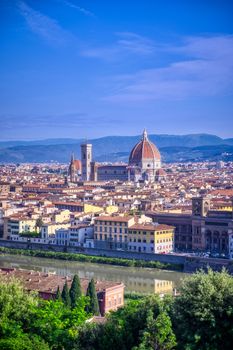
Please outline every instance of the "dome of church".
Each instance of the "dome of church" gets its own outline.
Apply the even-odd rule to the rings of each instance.
[[[73,163],[76,170],[80,170],[81,172],[81,166],[82,168],[81,161],[79,160],[74,160]]]
[[[153,162],[153,161],[157,162],[161,160],[161,156],[157,148],[153,143],[149,141],[146,130],[144,130],[143,135],[141,141],[136,144],[132,150],[130,154],[129,161],[129,165],[138,165],[140,162],[149,160]]]
[[[76,171],[81,171],[82,165],[80,160],[74,158],[74,154],[72,154],[71,157],[71,159],[69,167],[70,169],[72,168]]]

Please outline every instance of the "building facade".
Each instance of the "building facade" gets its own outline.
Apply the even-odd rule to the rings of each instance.
[[[147,215],[151,217],[155,222],[171,225],[175,227],[175,249],[179,251],[198,251],[209,252],[213,254],[220,254],[228,256],[233,255],[233,247],[230,249],[233,231],[233,211],[215,210],[210,210],[210,203],[208,199],[203,197],[192,198],[192,214],[181,214],[157,213],[147,212]]]
[[[90,181],[91,179],[91,171],[92,153],[92,144],[84,143],[86,144],[81,144],[81,160],[82,176],[82,180],[85,181]]]
[[[139,217],[129,216],[100,216],[94,220],[94,243],[96,248],[122,250],[149,253],[171,253],[174,249],[174,227],[166,225],[161,225],[152,223],[150,218],[143,216]]]
[[[113,181],[115,180],[124,182],[127,181],[132,181],[136,182],[141,181],[148,181],[150,182],[159,181],[166,175],[161,168],[161,156],[157,147],[149,140],[146,129],[144,130],[142,138],[133,148],[130,154],[128,164],[104,164],[98,163],[92,160],[92,144],[84,143],[86,144],[81,144],[81,162],[72,158],[69,167],[69,177],[71,182],[75,182],[79,180],[80,172],[82,181]]]
[[[174,250],[174,227],[171,226],[158,224],[158,225],[150,223],[151,224],[136,224],[131,226],[128,230],[128,250],[131,251],[141,252],[148,253],[165,254],[170,253]]]
[[[129,180],[137,182],[138,181],[148,181],[152,182],[156,181],[156,178],[158,174],[158,171],[161,167],[161,156],[157,148],[149,139],[146,130],[144,130],[141,141],[136,144],[130,153],[128,170]]]

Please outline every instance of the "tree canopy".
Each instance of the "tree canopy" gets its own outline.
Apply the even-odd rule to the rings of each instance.
[[[82,296],[81,284],[78,275],[74,275],[70,290],[69,292],[71,301],[71,307],[74,308],[78,302],[80,297]]]
[[[96,291],[94,279],[91,279],[91,280],[88,285],[86,296],[89,297],[89,302],[87,306],[87,312],[92,314],[95,315],[99,315],[100,313],[98,300]]]
[[[232,349],[233,340],[233,278],[224,270],[221,272],[215,272],[209,269],[207,273],[202,271],[192,275],[185,279],[180,291],[180,296],[175,299],[174,304],[172,317],[175,331],[184,349],[209,350],[216,350],[221,349],[224,343],[224,350]]]
[[[72,307],[67,302],[67,294],[70,299],[70,294],[67,283],[64,286],[61,300],[59,289],[57,293],[58,298],[54,300],[42,300],[36,294],[24,291],[22,284],[15,279],[7,280],[0,277],[0,349],[9,350],[107,350],[202,350],[231,350],[233,342],[233,279],[226,271],[214,272],[209,269],[208,273],[199,272],[184,279],[179,296],[174,298],[170,297],[165,297],[161,300],[158,295],[151,295],[138,299],[127,301],[126,305],[116,311],[109,313],[104,324],[98,324],[86,322],[91,315],[99,314],[98,302],[95,287],[94,280],[90,281],[87,291],[88,298],[83,296],[78,297]]]
[[[63,288],[61,295],[63,301],[66,306],[69,307],[71,306],[71,301],[70,297],[69,290],[68,286],[67,281],[66,281]]]

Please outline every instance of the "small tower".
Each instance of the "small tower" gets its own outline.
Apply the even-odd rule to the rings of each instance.
[[[82,173],[82,180],[85,181],[90,181],[91,175],[91,171],[92,153],[92,144],[84,143],[86,144],[81,144],[81,155]]]
[[[206,216],[208,212],[210,209],[210,202],[207,198],[201,197],[193,197],[192,200],[192,212],[193,216]]]
[[[75,164],[74,161],[74,154],[73,152],[71,156],[71,160],[70,162],[68,175],[69,175],[70,182],[73,182],[71,183],[75,182],[76,178]]]

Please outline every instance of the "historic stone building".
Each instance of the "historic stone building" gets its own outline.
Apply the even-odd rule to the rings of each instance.
[[[82,173],[82,180],[86,181],[90,181],[91,179],[91,171],[92,153],[92,144],[84,143],[85,144],[81,144],[81,155]]]
[[[81,179],[82,172],[82,168],[81,161],[79,160],[74,159],[74,154],[72,154],[71,159],[68,170],[68,174],[70,182],[74,183],[75,182]]]
[[[145,181],[145,180],[153,182],[155,181],[158,175],[158,171],[161,167],[161,156],[156,146],[150,141],[149,142],[148,136],[146,130],[144,130],[141,141],[136,144],[133,148],[130,154],[129,161],[128,172],[129,176],[129,180],[136,181]]]
[[[128,164],[104,164],[98,163],[92,160],[92,145],[84,142],[81,146],[81,162],[77,160],[72,159],[69,168],[69,173],[70,181],[74,182],[80,179],[79,175],[79,171],[81,171],[81,179],[84,181],[109,181],[113,180],[126,181],[132,181],[136,182],[141,181],[149,181],[151,182],[158,181],[166,175],[163,169],[161,169],[161,157],[157,148],[149,139],[146,130],[144,130],[142,138],[133,148],[130,155]],[[76,163],[77,161],[78,173],[77,177]]]
[[[192,198],[192,214],[182,214],[160,213],[147,213],[148,216],[152,217],[155,222],[175,226],[175,249],[183,251],[208,251],[212,253],[224,254],[230,257],[233,253],[231,245],[233,242],[233,212],[229,211],[224,211],[210,210],[210,202],[207,198],[201,197]]]

